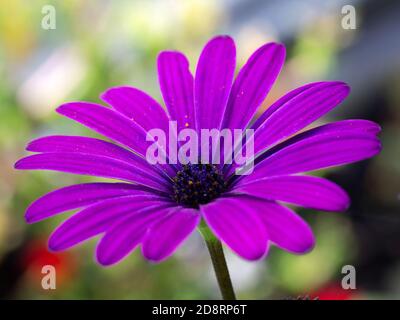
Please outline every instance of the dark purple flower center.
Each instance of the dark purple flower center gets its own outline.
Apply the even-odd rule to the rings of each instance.
[[[210,202],[222,194],[227,188],[227,184],[222,174],[217,167],[211,164],[188,164],[183,166],[183,169],[179,171],[173,179],[173,198],[178,204],[194,208],[198,208],[199,204],[205,204]]]

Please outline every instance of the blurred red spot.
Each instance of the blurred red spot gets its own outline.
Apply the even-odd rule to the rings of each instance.
[[[22,266],[31,280],[38,283],[40,285],[42,279],[45,274],[42,273],[42,268],[47,265],[51,265],[55,268],[56,272],[57,285],[61,285],[71,278],[76,270],[76,262],[74,256],[69,252],[54,253],[49,251],[47,247],[47,242],[44,240],[32,240],[26,247],[23,253],[22,260]]]
[[[356,299],[358,295],[357,294],[357,290],[346,290],[341,287],[340,284],[334,283],[335,284],[330,284],[324,287],[315,292],[310,296],[314,297],[318,297],[319,300],[349,300]]]

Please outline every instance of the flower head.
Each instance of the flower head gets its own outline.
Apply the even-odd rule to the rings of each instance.
[[[107,182],[87,183],[69,186],[51,192],[32,203],[26,213],[27,223],[34,223],[71,209],[80,209],[56,229],[49,239],[49,247],[55,251],[64,250],[95,236],[102,235],[97,247],[97,260],[103,265],[114,264],[126,256],[140,244],[145,258],[152,261],[160,261],[170,256],[183,241],[191,234],[203,219],[216,236],[241,257],[253,261],[266,255],[270,242],[291,253],[305,253],[312,249],[315,241],[310,227],[291,209],[281,203],[287,203],[318,210],[343,211],[349,206],[349,198],[339,186],[323,178],[303,174],[305,172],[350,163],[372,157],[380,151],[380,143],[377,137],[380,127],[371,121],[361,120],[338,121],[296,134],[341,103],[349,93],[349,87],[344,83],[335,81],[310,83],[288,93],[278,100],[256,119],[256,112],[268,93],[283,66],[285,55],[285,47],[274,42],[264,45],[254,52],[235,78],[235,44],[229,36],[218,36],[207,43],[200,56],[194,78],[189,70],[188,60],[181,52],[163,51],[158,57],[158,77],[166,109],[143,91],[128,86],[111,88],[100,96],[110,107],[87,102],[73,102],[60,105],[57,112],[82,124],[111,140],[112,142],[82,136],[50,136],[37,139],[28,144],[27,150],[38,153],[19,160],[14,167],[18,169],[36,169],[51,170],[116,179],[123,182]],[[198,132],[202,129],[252,129],[254,133],[254,167],[249,175],[236,175],[237,164],[188,163],[183,165],[167,163],[150,164],[145,158],[149,143],[145,138],[150,129],[159,128],[168,132],[168,122],[176,121],[178,130],[189,128]],[[168,145],[163,151],[168,155]]]

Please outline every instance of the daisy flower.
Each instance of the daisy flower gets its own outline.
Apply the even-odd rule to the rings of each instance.
[[[223,276],[218,276],[226,266],[219,240],[241,257],[248,260],[257,260],[265,256],[271,243],[291,253],[301,254],[310,251],[314,245],[314,237],[311,229],[287,204],[328,211],[343,211],[349,206],[349,199],[345,191],[335,184],[323,178],[304,174],[308,172],[367,159],[377,154],[381,147],[377,135],[380,130],[378,124],[365,120],[348,120],[331,123],[298,133],[342,102],[350,92],[349,86],[342,82],[328,81],[307,84],[288,93],[274,103],[256,119],[257,110],[268,94],[284,63],[285,49],[283,45],[274,43],[265,44],[255,51],[235,78],[236,52],[234,41],[229,36],[219,36],[210,40],[201,52],[194,76],[190,73],[188,59],[178,51],[165,51],[160,53],[157,61],[159,82],[166,109],[142,90],[126,86],[110,88],[100,96],[108,106],[87,102],[69,102],[58,107],[57,112],[89,128],[110,140],[106,141],[90,137],[57,135],[40,138],[29,143],[26,150],[38,153],[18,160],[14,168],[22,170],[50,170],[115,179],[120,182],[97,182],[72,185],[51,192],[32,203],[24,215],[28,223],[34,223],[69,210],[79,209],[55,230],[49,240],[49,249],[56,251],[64,250],[101,234],[96,251],[97,262],[105,266],[115,264],[140,245],[144,258],[158,263],[170,256],[198,226],[207,240],[220,283],[224,282]],[[146,160],[146,133],[153,128],[167,129],[170,120],[176,121],[179,130],[189,128],[198,131],[207,128],[254,129],[254,169],[249,175],[235,175],[235,163],[221,166],[212,164],[149,164]]]

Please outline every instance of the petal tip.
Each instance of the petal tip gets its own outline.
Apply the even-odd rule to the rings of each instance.
[[[51,236],[48,241],[48,249],[52,252],[57,252],[62,250],[61,246],[56,243],[55,242],[52,238]]]
[[[346,191],[345,194],[345,198],[343,202],[342,207],[340,211],[345,212],[348,210],[351,204],[351,200],[349,195],[348,195]]]
[[[315,248],[316,244],[314,237],[313,238],[311,242],[310,240],[310,243],[304,247],[303,252],[302,250],[301,254],[306,254],[311,252]]]
[[[268,248],[264,249],[266,250],[262,250],[258,252],[254,252],[249,254],[243,255],[241,255],[241,257],[249,261],[257,261],[261,260],[267,256],[268,254]]]
[[[283,43],[279,43],[273,42],[273,44],[280,55],[281,54],[286,55],[286,48],[284,44]]]
[[[70,109],[71,109],[70,107],[70,103],[65,103],[57,107],[55,111],[60,114],[63,115],[67,114]]]
[[[338,86],[341,90],[340,92],[341,92],[343,97],[347,97],[350,93],[351,92],[351,88],[350,85],[345,82],[341,81],[333,81],[332,83]]]
[[[24,216],[25,222],[28,224],[32,224],[36,222],[37,222],[37,221],[34,216],[30,211],[27,211]]]
[[[382,131],[382,127],[377,123],[374,122],[376,130],[376,134],[378,134]]]
[[[315,248],[316,244],[316,240],[314,234],[310,228],[308,237],[305,239],[302,246],[297,253],[297,254],[301,255],[309,253]]]
[[[15,168],[13,169],[19,170],[23,169],[23,159],[19,159],[19,160],[15,162],[13,167]]]
[[[27,151],[35,152],[34,151],[35,148],[33,147],[35,146],[34,141],[29,142],[26,146],[25,149]]]
[[[68,248],[69,247],[64,244],[63,245],[62,237],[60,237],[60,235],[57,231],[60,229],[56,229],[50,236],[48,240],[48,249],[54,252],[62,251]]]
[[[108,88],[103,92],[99,95],[100,99],[106,102],[108,102],[109,98],[112,98],[112,94],[113,95],[119,91],[119,92],[123,90],[135,90],[135,88],[127,85],[123,85],[119,86],[116,86]]]
[[[219,43],[230,46],[234,48],[235,47],[235,43],[232,37],[228,35],[217,35],[209,40],[206,45],[205,47],[208,47],[209,45],[213,45],[217,43]]]
[[[313,234],[311,234],[311,237],[303,242],[301,245],[294,249],[292,248],[290,249],[286,248],[282,248],[282,247],[278,245],[281,249],[295,255],[304,255],[309,253],[315,248],[316,244],[316,242]]]
[[[156,255],[154,255],[144,250],[142,245],[142,254],[143,256],[148,262],[153,264],[157,264],[164,261],[172,255],[172,253],[168,255],[164,256]]]
[[[171,56],[177,56],[184,57],[184,56],[180,51],[176,50],[163,50],[158,53],[157,59],[158,59]]]
[[[74,101],[70,102],[64,103],[57,107],[55,111],[60,114],[63,115],[67,116],[76,113],[78,110],[79,112],[79,107],[86,107],[101,106],[96,104],[95,103],[82,101]]]
[[[346,96],[348,96],[349,95],[351,91],[351,87],[346,83],[343,82],[344,94]]]
[[[101,254],[97,249],[95,256],[95,261],[99,264],[104,267],[109,267],[117,263],[119,261],[115,261],[111,259],[105,255]]]
[[[215,39],[219,39],[231,41],[234,41],[232,37],[230,35],[226,34],[222,34],[220,35],[216,35],[213,39],[212,37],[211,41]]]

